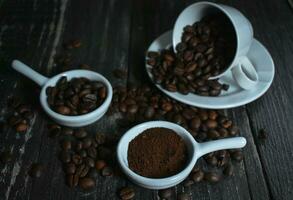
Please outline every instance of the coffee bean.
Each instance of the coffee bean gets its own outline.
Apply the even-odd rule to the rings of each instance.
[[[76,151],[80,151],[83,147],[83,143],[81,141],[77,141],[75,145],[75,149]]]
[[[172,110],[172,104],[168,102],[166,102],[162,104],[161,107],[164,111],[168,112],[168,111]]]
[[[97,153],[96,149],[93,147],[91,147],[87,149],[87,153],[91,158],[96,159]]]
[[[89,166],[85,166],[81,171],[79,175],[81,179],[82,178],[84,177],[88,174],[90,167]]]
[[[12,153],[9,151],[3,151],[5,152],[1,152],[0,155],[0,161],[4,163],[5,164],[11,161],[12,159]]]
[[[169,91],[172,92],[176,92],[177,90],[177,89],[176,85],[172,84],[168,84],[164,87]]]
[[[229,85],[225,84],[223,84],[222,87],[223,90],[228,91],[229,87]]]
[[[166,189],[160,190],[159,189],[158,194],[161,199],[170,199],[172,195],[172,189],[170,188]]]
[[[130,200],[134,198],[135,194],[134,189],[130,187],[125,187],[123,188],[119,191],[119,195],[120,199],[125,200]]]
[[[230,164],[232,163],[228,164],[225,168],[223,172],[226,176],[232,176],[234,171],[234,168],[232,164]]]
[[[232,159],[238,162],[242,161],[243,159],[243,153],[239,150],[235,151],[231,154]]]
[[[87,132],[83,129],[79,129],[74,132],[74,136],[79,139],[83,138],[87,136]]]
[[[150,119],[154,116],[155,112],[154,108],[150,106],[146,109],[146,110],[144,114],[144,116],[146,119]]]
[[[195,172],[192,174],[192,180],[196,183],[197,183],[203,180],[204,176],[204,172],[201,170],[199,170]]]
[[[192,130],[196,130],[200,127],[201,123],[201,119],[199,117],[195,116],[191,121],[190,123],[190,127]]]
[[[138,106],[136,105],[131,105],[127,107],[127,111],[132,114],[135,114],[137,112],[138,108]]]
[[[92,144],[92,139],[88,137],[89,138],[85,138],[82,140],[83,146],[84,150],[85,149],[89,148]]]
[[[88,157],[86,158],[85,159],[85,163],[90,167],[94,167],[95,166],[95,162],[92,158]]]
[[[208,164],[212,166],[216,166],[218,163],[218,161],[216,157],[214,156],[210,157],[209,157],[205,159]]]
[[[237,126],[233,125],[231,127],[230,126],[228,130],[230,135],[233,136],[237,135],[239,132],[239,130]]]
[[[62,148],[66,151],[70,150],[72,146],[71,143],[72,142],[68,140],[64,140],[62,143]]]
[[[72,162],[77,165],[81,164],[82,160],[83,159],[79,156],[81,155],[75,154],[72,156]]]
[[[15,128],[17,132],[26,132],[28,128],[28,125],[23,123],[18,123],[20,124],[17,124]]]
[[[106,140],[106,136],[105,135],[101,133],[97,133],[95,137],[95,139],[98,145],[104,144]]]
[[[34,163],[34,165],[33,163],[29,171],[29,175],[34,178],[39,178],[41,176],[44,169],[44,166],[42,164],[38,163]]]
[[[67,115],[70,114],[71,111],[70,108],[69,108],[65,106],[58,106],[58,108],[57,106],[55,110],[57,110],[55,111],[63,115]]]
[[[106,165],[106,162],[103,160],[97,160],[95,164],[96,169],[99,170],[103,169]]]
[[[63,127],[61,132],[63,133],[61,134],[68,135],[72,135],[73,133],[73,129],[67,127]]]
[[[79,185],[82,189],[87,190],[93,189],[95,187],[95,183],[94,179],[87,177],[83,178],[82,177],[79,181]]]
[[[150,58],[157,58],[159,55],[157,52],[151,51],[147,53],[147,56]]]
[[[184,187],[189,187],[193,185],[194,183],[194,181],[190,179],[186,179],[183,183]]]
[[[78,152],[78,153],[82,158],[86,158],[87,157],[87,153],[86,150],[83,149]]]
[[[221,177],[221,175],[215,172],[206,172],[204,176],[204,179],[211,183],[216,183],[220,181]]]
[[[190,200],[190,196],[186,193],[180,193],[179,195],[178,193],[177,200]]]
[[[113,175],[113,171],[112,168],[106,166],[106,167],[103,168],[101,174],[103,175],[101,176],[108,177]]]
[[[74,163],[69,163],[66,165],[65,172],[68,174],[74,174],[76,170],[76,167]]]

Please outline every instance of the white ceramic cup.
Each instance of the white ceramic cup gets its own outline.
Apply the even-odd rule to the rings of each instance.
[[[45,112],[55,121],[59,124],[66,126],[73,127],[79,127],[91,124],[99,119],[105,114],[109,107],[112,99],[112,87],[109,81],[102,75],[92,71],[84,70],[73,70],[64,72],[55,76],[51,78],[46,77],[33,70],[29,67],[23,63],[15,59],[12,63],[12,67],[17,71],[21,73],[35,82],[42,88],[40,95],[40,102]],[[49,106],[47,102],[46,88],[50,86],[55,86],[57,82],[62,76],[66,76],[69,80],[76,77],[85,77],[91,80],[99,81],[103,83],[106,87],[107,91],[107,96],[103,103],[96,109],[86,114],[75,116],[70,116],[62,115],[52,110]]]
[[[245,16],[241,12],[236,9],[222,4],[218,4],[210,2],[199,2],[194,4],[193,4],[183,10],[177,19],[173,31],[173,46],[175,53],[176,51],[175,47],[181,40],[183,29],[187,25],[191,25],[196,22],[201,20],[205,16],[216,13],[222,13],[228,17],[233,25],[236,36],[237,41],[236,42],[237,46],[234,58],[229,67],[225,71],[220,74],[216,76],[211,78],[212,79],[218,78],[223,76],[231,70],[234,78],[240,87],[244,89],[251,89],[257,84],[258,80],[258,75],[253,65],[250,60],[246,56],[249,50],[252,43],[253,37],[253,29],[251,24]]]
[[[123,171],[127,176],[131,180],[138,185],[150,189],[163,189],[171,187],[176,185],[183,181],[189,175],[195,164],[198,159],[202,156],[208,153],[219,150],[226,149],[241,148],[246,145],[246,139],[243,137],[237,137],[225,139],[221,139],[202,143],[198,143],[187,130],[180,126],[176,124],[170,122],[164,121],[149,121],[151,122],[146,122],[133,127],[124,134],[120,140],[117,147],[117,158],[120,165]],[[128,156],[128,146],[131,141],[145,130],[150,128],[154,128],[158,127],[171,129],[177,133],[184,141],[187,145],[189,158],[188,162],[186,166],[182,171],[175,175],[169,177],[163,178],[150,178],[144,177],[134,172],[129,168],[128,163],[127,154]]]

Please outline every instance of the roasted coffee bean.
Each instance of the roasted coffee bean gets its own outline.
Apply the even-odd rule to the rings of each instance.
[[[68,174],[74,174],[76,170],[76,165],[73,163],[68,163],[67,165],[66,163],[65,172]]]
[[[203,171],[199,169],[199,170],[193,173],[192,176],[192,180],[196,183],[197,183],[203,180],[204,176],[204,172]]]
[[[102,169],[106,166],[106,162],[103,160],[97,160],[95,164],[95,167],[98,171]]]
[[[71,111],[69,107],[63,106],[59,106],[55,108],[55,111],[63,115],[66,115],[70,114]]]
[[[220,181],[221,177],[221,175],[215,172],[206,172],[204,176],[204,179],[209,182],[212,183],[216,183]]]
[[[83,148],[85,149],[89,148],[92,144],[92,139],[88,137],[89,138],[84,138],[82,141]]]
[[[155,109],[153,107],[149,106],[146,110],[144,114],[144,116],[146,119],[150,119],[154,116],[155,112]]]
[[[231,158],[236,161],[239,162],[243,160],[243,154],[240,150],[236,150],[238,151],[234,151],[231,155]]]
[[[203,121],[207,120],[209,116],[208,117],[208,112],[204,110],[200,110],[198,114],[199,114],[200,119]]]
[[[216,157],[214,156],[210,157],[209,157],[205,159],[207,163],[211,165],[212,166],[216,166],[218,163],[218,161]]]
[[[119,195],[120,199],[125,200],[130,200],[134,198],[135,194],[134,189],[130,187],[125,187],[123,188],[119,191]]]
[[[107,166],[103,168],[101,174],[103,175],[101,176],[108,177],[113,175],[113,171],[112,168],[111,168]]]
[[[136,105],[131,105],[127,107],[127,112],[133,114],[135,114],[138,110],[138,106]]]
[[[95,180],[89,177],[84,177],[86,178],[81,178],[79,181],[79,185],[82,189],[87,190],[93,189],[95,186]]]
[[[188,178],[186,180],[185,179],[183,183],[184,187],[189,187],[193,185],[194,183],[194,181]]]
[[[221,127],[217,129],[219,133],[222,138],[228,137],[229,133],[227,129]]]
[[[223,173],[227,176],[232,176],[234,171],[234,168],[232,164],[231,163],[227,165],[223,171]]]
[[[159,189],[158,194],[161,199],[166,199],[166,200],[171,198],[172,194],[172,189],[170,188],[166,189],[160,190]]]
[[[169,91],[172,92],[176,92],[177,90],[177,88],[175,84],[168,84],[164,87]]]
[[[20,123],[15,126],[15,130],[18,132],[26,132],[27,131],[29,127],[28,124],[22,123]]]
[[[62,148],[66,151],[70,150],[72,146],[72,144],[70,140],[64,140],[62,143]]]
[[[209,119],[205,122],[206,126],[210,129],[213,129],[217,127],[218,126],[217,121]]]
[[[81,171],[79,175],[82,179],[84,177],[88,174],[90,167],[89,166],[85,166]]]
[[[238,134],[239,132],[239,130],[237,126],[233,125],[230,127],[229,126],[228,132],[229,130],[229,135],[234,136]]]
[[[83,129],[79,129],[74,131],[74,136],[79,139],[83,138],[87,136],[87,132]]]
[[[83,143],[81,141],[77,141],[75,145],[75,149],[76,151],[80,151],[83,147]]]
[[[210,96],[219,96],[221,92],[220,90],[210,90],[209,93]]]
[[[91,147],[87,149],[87,153],[91,158],[96,159],[97,153],[96,149],[93,147]]]
[[[73,133],[73,129],[67,127],[63,127],[61,132],[63,133],[61,134],[68,135],[72,135]]]
[[[39,163],[36,163],[32,164],[32,165],[29,171],[30,172],[28,172],[31,177],[38,178],[41,176],[44,169],[44,165],[43,165]]]
[[[200,127],[201,123],[201,119],[197,116],[196,116],[191,120],[190,125],[190,127],[192,130],[196,130]]]
[[[190,198],[189,194],[185,193],[180,193],[179,195],[178,193],[177,200],[190,200]]]
[[[171,103],[170,102],[166,102],[162,104],[161,107],[164,111],[168,112],[168,111],[172,110],[173,107]]]
[[[82,159],[80,155],[76,154],[75,153],[72,157],[72,162],[77,165],[78,165],[82,163]]]
[[[69,163],[71,160],[71,156],[69,152],[64,151],[62,152],[61,152],[60,156],[60,160],[64,163]]]
[[[106,140],[106,136],[104,134],[100,133],[96,133],[95,139],[98,145],[104,144]]]
[[[95,162],[92,158],[88,157],[86,158],[85,159],[85,163],[90,167],[94,167],[95,166]]]
[[[3,151],[5,152],[1,152],[0,155],[0,161],[4,163],[5,164],[11,161],[12,159],[12,153],[9,151]]]

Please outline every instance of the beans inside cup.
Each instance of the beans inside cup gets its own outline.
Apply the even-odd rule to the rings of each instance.
[[[78,78],[74,78],[69,81],[66,76],[62,76],[57,82],[55,86],[51,86],[46,88],[47,100],[48,104],[51,109],[60,114],[73,116],[76,115],[82,115],[90,112],[98,108],[104,101],[107,95],[107,91],[105,86],[102,82],[98,81],[93,81],[83,77]]]
[[[236,35],[232,24],[226,16],[222,14],[215,14],[207,16],[191,25],[185,26],[182,33],[181,42],[177,44],[176,49],[177,53],[173,51],[173,47],[165,49],[160,52],[148,52],[147,56],[148,56],[147,64],[153,67],[152,68],[151,72],[156,83],[161,85],[167,90],[171,92],[178,92],[185,95],[189,93],[193,93],[203,96],[219,96],[222,90],[226,90],[228,89],[226,85],[221,83],[217,80],[208,80],[212,77],[214,77],[225,71],[230,65],[234,57],[236,50]]]

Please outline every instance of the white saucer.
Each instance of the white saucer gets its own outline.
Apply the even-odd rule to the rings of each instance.
[[[275,70],[274,63],[271,56],[265,47],[258,41],[254,39],[251,47],[247,55],[250,60],[255,67],[257,72],[259,76],[259,81],[254,89],[249,90],[245,90],[239,87],[232,77],[231,71],[219,79],[220,82],[230,85],[229,90],[227,91],[222,91],[221,95],[217,97],[209,97],[201,96],[194,94],[183,95],[177,92],[170,92],[161,87],[159,84],[155,84],[159,89],[172,98],[177,100],[183,103],[202,108],[219,109],[231,108],[247,104],[255,100],[264,94],[268,89],[272,83],[274,76]],[[172,31],[168,31],[160,36],[152,43],[148,49],[148,51],[160,51],[165,48],[170,46],[172,42]],[[146,64],[146,70],[152,81],[151,66]]]

